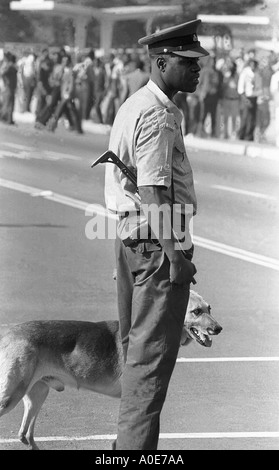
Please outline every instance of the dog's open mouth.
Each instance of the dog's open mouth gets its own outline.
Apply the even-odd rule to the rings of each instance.
[[[190,331],[193,339],[194,339],[200,344],[203,346],[207,347],[211,347],[212,343],[212,339],[209,336],[202,333],[195,328],[191,326]]]

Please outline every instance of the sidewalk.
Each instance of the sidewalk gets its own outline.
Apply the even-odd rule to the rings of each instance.
[[[186,147],[191,148],[218,152],[245,156],[253,158],[256,157],[273,160],[279,160],[279,147],[277,147],[272,142],[274,138],[273,133],[273,129],[271,129],[268,134],[268,142],[264,143],[260,143],[236,140],[237,141],[232,141],[220,139],[206,138],[200,138],[192,135],[188,135],[184,137]],[[85,133],[109,135],[111,127],[108,125],[99,124],[92,121],[83,121],[82,126]],[[35,120],[33,113],[24,113],[14,112],[14,119],[17,124],[28,124],[33,125]]]

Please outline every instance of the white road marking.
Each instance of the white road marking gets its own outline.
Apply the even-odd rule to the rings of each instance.
[[[206,363],[213,362],[211,363],[220,362],[279,362],[279,357],[275,356],[276,357],[222,357],[200,358],[192,358],[178,357],[176,362],[181,363]]]
[[[109,213],[106,209],[99,205],[92,204],[53,192],[51,191],[25,185],[8,180],[0,178],[0,186],[10,189],[26,193],[32,196],[36,196],[40,195],[46,199],[85,211],[90,209],[91,214],[94,210],[96,214],[99,214],[111,218],[115,218],[116,216]],[[275,270],[275,271],[279,271],[279,260],[261,255],[234,247],[198,236],[194,236],[193,240],[196,245],[207,249],[216,252],[238,259]]]
[[[193,240],[195,245],[205,248],[212,251],[221,253],[226,255],[232,257],[255,264],[275,270],[279,272],[279,260],[261,255],[251,252],[237,248],[232,246],[217,242],[201,237],[197,236],[193,236]]]
[[[260,198],[268,200],[276,201],[277,199],[276,197],[272,196],[262,193],[254,192],[237,188],[232,187],[228,186],[218,185],[211,185],[210,188],[223,190],[226,191],[244,195],[253,197]]]
[[[250,438],[254,439],[265,438],[279,438],[279,432],[275,431],[276,432],[225,432],[181,433],[160,433],[159,438],[168,440],[175,439],[237,439]],[[37,442],[81,441],[94,441],[115,440],[117,436],[114,434],[103,434],[99,435],[79,436],[57,436],[35,437]],[[9,438],[11,439],[4,439],[0,439],[0,444],[19,443],[19,439]]]
[[[37,150],[33,147],[30,147],[18,144],[8,143],[10,142],[4,142],[3,145],[20,151],[18,152],[12,152],[0,150],[0,158],[8,158],[32,159],[48,160],[57,161],[66,159],[67,160],[79,161],[82,158],[77,156],[59,152],[49,151],[43,151],[39,154],[33,154]],[[250,191],[223,185],[204,185],[209,187],[209,188],[222,190],[242,195],[259,198],[272,201],[277,201],[276,197],[272,196],[262,193]],[[200,183],[195,179],[194,184],[197,185]]]
[[[72,160],[77,161],[81,159],[82,158],[74,155],[57,152],[49,151],[45,151],[44,150],[42,159],[44,159],[46,155],[47,159],[54,160],[64,160],[64,159],[68,160]]]
[[[3,145],[8,147],[11,148],[20,150],[29,151],[34,151],[36,150],[35,147],[32,147],[19,144],[11,143],[7,142],[3,142]]]
[[[71,207],[79,209],[84,211],[90,207],[91,211],[101,215],[109,217],[114,215],[108,213],[104,207],[103,209],[100,205],[94,204],[90,204],[86,202],[76,199],[55,193],[49,190],[42,190],[42,189],[25,185],[8,180],[0,178],[0,186],[10,189],[28,194],[33,197],[42,197],[45,199],[60,203]]]
[[[1,159],[10,158],[27,159],[28,161],[31,157],[31,156],[30,152],[24,151],[12,151],[14,152],[7,150],[0,150],[0,157]]]
[[[30,148],[18,145],[18,146],[14,145],[14,151],[9,150],[5,150],[1,149],[0,152],[0,159],[10,158],[14,158],[28,160],[32,159],[39,160],[59,161],[64,160],[78,161],[82,158],[74,155],[57,152],[49,151],[41,151],[38,153],[35,148]],[[11,143],[10,145],[7,147],[12,147]]]

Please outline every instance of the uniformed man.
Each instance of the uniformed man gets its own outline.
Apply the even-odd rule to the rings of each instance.
[[[116,166],[110,163],[106,165],[105,195],[107,208],[119,215],[119,240],[116,245],[118,306],[125,365],[122,382],[122,392],[119,415],[117,440],[114,446],[117,450],[155,450],[158,444],[160,415],[165,399],[169,382],[177,357],[189,295],[189,287],[196,270],[191,261],[193,249],[189,226],[191,216],[188,209],[192,207],[192,213],[196,213],[196,200],[191,167],[185,150],[181,129],[182,114],[172,100],[177,91],[190,93],[195,91],[198,84],[200,67],[198,63],[199,58],[209,54],[201,46],[196,35],[200,20],[196,20],[165,29],[140,39],[139,43],[148,47],[151,60],[151,78],[145,86],[128,98],[118,111],[112,128],[109,147],[136,175],[138,191]],[[159,213],[163,207],[162,217],[155,217],[156,207]],[[176,217],[180,211],[182,216]]]

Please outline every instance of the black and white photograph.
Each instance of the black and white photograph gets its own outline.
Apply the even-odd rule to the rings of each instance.
[[[0,0],[0,451],[91,451],[91,465],[187,465],[190,451],[279,450],[279,0]]]

